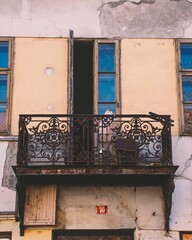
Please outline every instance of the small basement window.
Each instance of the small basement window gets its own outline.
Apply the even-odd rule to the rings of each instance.
[[[12,233],[10,232],[0,232],[0,240],[11,240],[12,239],[11,236],[12,238]]]
[[[180,232],[180,240],[191,240],[192,238],[192,232]]]

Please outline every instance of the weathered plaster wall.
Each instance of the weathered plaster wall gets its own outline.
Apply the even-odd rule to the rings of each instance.
[[[156,37],[165,38],[180,38],[192,36],[192,0],[109,0],[97,0],[93,1],[85,0],[55,0],[48,0],[45,5],[44,2],[36,0],[0,0],[0,23],[0,36],[30,36],[43,37],[48,36],[59,37],[68,36],[70,29],[74,29],[76,37],[117,37],[140,38],[152,38]]]
[[[94,1],[84,0],[79,1],[79,0],[72,1],[68,0],[67,1],[57,0],[50,0],[46,1],[46,5],[44,2],[36,0],[15,0],[14,2],[11,0],[1,0],[0,18],[0,22],[3,22],[0,27],[0,31],[2,36],[35,36],[39,37],[50,36],[56,37],[67,36],[69,35],[69,29],[74,29],[76,36],[100,36],[100,23],[99,16],[100,12],[97,10],[102,2],[101,0]]]
[[[192,137],[178,137],[176,136],[172,138],[173,150],[173,155],[174,165],[180,165],[176,173],[175,182],[175,190],[173,194],[173,201],[171,214],[170,219],[170,228],[173,230],[187,230],[191,229],[192,219],[192,163]]]
[[[179,129],[178,98],[178,87],[176,71],[175,45],[173,39],[123,39],[121,42],[121,87],[122,109],[122,113],[130,114],[146,114],[149,112],[154,112],[158,114],[166,114],[171,115],[171,118],[174,119],[174,126],[172,129],[172,135],[179,135]]]
[[[17,182],[15,174],[13,170],[12,166],[16,166],[17,147],[17,142],[16,141],[14,142],[8,142],[8,145],[6,151],[6,157],[5,159],[3,172],[2,185],[4,187],[6,187],[11,190],[16,190],[16,182]]]
[[[180,239],[179,234],[179,232],[169,232],[169,234],[165,233],[164,231],[160,231],[156,230],[156,231],[143,230],[139,230],[138,232],[137,230],[135,235],[137,240],[178,240]]]
[[[0,162],[0,212],[16,211],[15,210],[15,192],[12,187],[13,184],[9,182],[9,181],[13,175],[12,169],[10,169],[10,166],[6,166],[7,161],[6,160],[6,152],[8,147],[8,143],[6,142],[0,142],[0,157],[1,155]]]
[[[132,38],[171,38],[171,37],[175,38],[192,37],[192,17],[191,12],[192,8],[192,4],[191,0],[121,0],[116,2],[111,1],[102,4],[102,5],[99,9],[101,12],[100,17],[102,32],[103,36],[111,37],[116,36]]]
[[[114,229],[129,228],[150,229],[155,229],[164,230],[164,215],[163,211],[164,207],[163,200],[162,191],[160,187],[124,187],[120,186],[114,187],[64,187],[60,186],[58,189],[57,218],[57,228],[76,229]],[[97,215],[95,209],[96,205],[108,205],[108,214],[101,215]]]
[[[14,75],[13,99],[12,108],[12,115],[11,128],[12,126],[11,134],[17,134],[18,128],[18,115],[23,113],[28,114],[58,114],[67,113],[67,67],[68,45],[66,39],[35,38],[16,38],[15,43]]]

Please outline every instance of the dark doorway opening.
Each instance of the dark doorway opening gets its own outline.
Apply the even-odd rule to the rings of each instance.
[[[93,60],[93,41],[74,41],[74,75],[74,114],[93,114]]]
[[[94,83],[93,70],[94,72],[93,61],[93,53],[94,41],[85,41],[75,40],[74,43],[74,59],[73,72],[74,84],[73,93],[74,99],[73,103],[74,109],[74,114],[88,114],[93,115],[93,105],[94,93],[93,89]],[[77,116],[73,118],[74,135],[73,133],[73,146],[74,164],[83,165],[90,164],[91,160],[91,150],[93,145],[92,132],[92,117],[85,117]]]
[[[134,230],[132,229],[120,229],[116,230],[55,230],[53,231],[52,240],[133,240],[134,238]]]

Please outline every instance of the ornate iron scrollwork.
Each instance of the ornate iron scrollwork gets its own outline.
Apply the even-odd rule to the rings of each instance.
[[[113,165],[126,164],[128,165],[133,163],[142,164],[171,164],[171,136],[170,127],[171,125],[169,116],[162,116],[155,114],[149,115],[120,115],[116,116],[110,115],[50,115],[21,115],[19,125],[20,129],[19,140],[18,163],[22,165],[49,164],[65,165],[76,164]]]

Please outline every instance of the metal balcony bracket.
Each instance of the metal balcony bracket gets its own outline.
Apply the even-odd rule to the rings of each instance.
[[[26,186],[24,182],[25,181],[22,181],[18,176],[17,179],[17,192],[18,200],[17,202],[18,214],[17,218],[20,223],[20,236],[24,236],[24,214],[25,198],[25,192]]]
[[[164,181],[163,186],[162,184],[164,199],[164,205],[165,205],[164,209],[165,225],[165,229],[168,233],[169,231],[169,219],[170,221],[169,217],[171,212],[172,202],[172,194],[174,190],[175,186],[174,181],[174,176],[173,174],[168,176],[167,177],[166,181]]]

